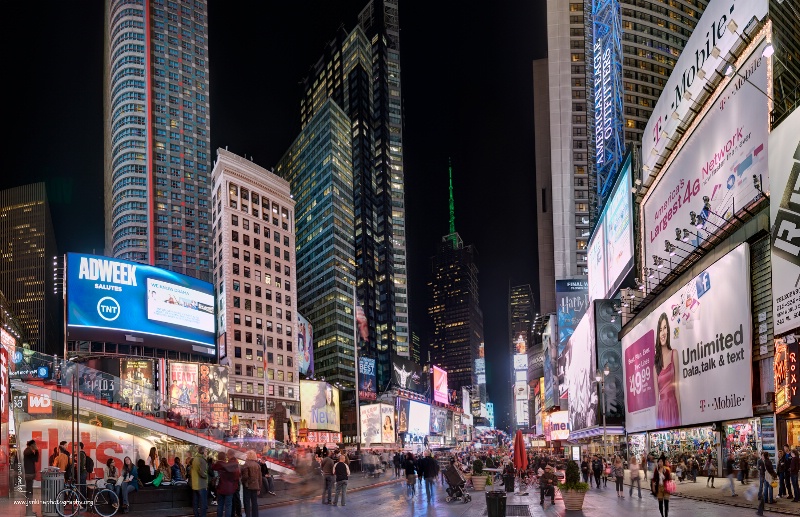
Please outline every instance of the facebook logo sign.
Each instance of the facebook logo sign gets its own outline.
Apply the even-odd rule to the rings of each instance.
[[[700,298],[709,291],[711,287],[710,276],[708,272],[704,272],[696,279],[696,284],[697,298]]]

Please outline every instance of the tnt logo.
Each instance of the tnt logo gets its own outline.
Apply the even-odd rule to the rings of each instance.
[[[112,297],[102,297],[97,304],[97,310],[100,317],[107,321],[114,321],[120,316],[120,304]]]
[[[701,401],[700,399],[700,406],[701,412],[704,412],[706,407],[706,402],[703,398]]]
[[[52,414],[52,400],[50,394],[47,392],[34,391],[28,393],[28,414]]]

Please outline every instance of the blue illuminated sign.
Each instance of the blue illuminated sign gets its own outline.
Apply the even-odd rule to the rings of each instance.
[[[67,323],[69,339],[76,340],[107,341],[121,343],[131,342],[183,351],[196,352],[212,355],[216,354],[215,341],[214,295],[212,285],[188,276],[146,265],[106,257],[71,253],[67,260]]]
[[[598,210],[602,209],[614,186],[616,173],[624,155],[624,144],[622,90],[622,51],[620,37],[621,33],[619,0],[594,0],[592,6],[593,34],[594,114],[594,143],[597,180]]]

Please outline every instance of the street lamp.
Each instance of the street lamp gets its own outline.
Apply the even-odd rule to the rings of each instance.
[[[610,373],[610,369],[607,362],[604,366],[603,370],[597,370],[595,378],[601,389],[602,401],[603,438],[603,454],[607,455],[606,446],[607,433],[606,418],[606,407],[605,384],[605,379]]]

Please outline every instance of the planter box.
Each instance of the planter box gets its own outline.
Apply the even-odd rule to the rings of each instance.
[[[583,505],[584,500],[586,493],[585,491],[566,490],[562,490],[561,492],[566,510],[581,510]]]
[[[485,475],[473,475],[472,480],[473,486],[476,491],[483,491],[486,485],[487,479]]]

